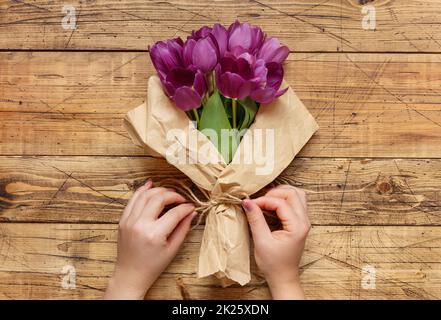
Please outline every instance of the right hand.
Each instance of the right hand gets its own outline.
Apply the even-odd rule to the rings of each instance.
[[[274,299],[305,299],[303,291],[300,285],[299,274],[299,265],[306,238],[311,226],[307,214],[306,193],[301,189],[286,185],[281,185],[272,189],[263,196],[252,200],[244,200],[242,204],[245,210],[247,216],[254,242],[254,252],[257,265],[266,279]],[[275,211],[282,224],[283,230],[279,230],[271,232],[261,209]]]

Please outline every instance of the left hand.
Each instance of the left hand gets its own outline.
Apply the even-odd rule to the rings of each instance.
[[[186,199],[172,190],[164,188],[152,188],[153,184],[150,180],[136,191],[125,209],[119,224],[117,261],[114,274],[110,281],[104,297],[106,299],[143,299],[147,291],[174,258],[185,237],[190,229],[191,221],[196,215],[194,204],[184,203]],[[159,217],[165,206],[178,203],[178,205]]]

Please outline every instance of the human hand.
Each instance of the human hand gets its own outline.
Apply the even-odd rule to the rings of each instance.
[[[191,222],[196,215],[194,204],[184,203],[186,199],[172,190],[164,188],[152,188],[153,184],[150,180],[136,191],[125,209],[119,224],[117,258],[114,274],[110,281],[104,297],[106,299],[143,299],[147,291],[172,260],[175,256],[190,228]],[[161,215],[165,205],[180,204]]]
[[[307,213],[306,193],[301,189],[286,185],[282,185],[272,189],[263,196],[252,200],[244,200],[242,204],[245,210],[250,226],[254,242],[254,252],[257,265],[266,279],[272,295],[274,299],[305,299],[304,294],[300,285],[299,274],[299,266],[301,257],[304,247],[306,237],[310,229],[310,224]],[[276,211],[278,217],[281,221],[283,229],[271,232],[269,227],[265,219],[261,209]]]

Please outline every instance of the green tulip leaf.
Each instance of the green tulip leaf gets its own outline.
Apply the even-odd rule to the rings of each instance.
[[[250,127],[254,120],[257,112],[258,111],[258,107],[257,103],[248,97],[246,99],[242,100],[238,100],[239,104],[242,108],[244,113],[243,115],[243,119],[239,127],[240,130],[244,129],[248,129]]]
[[[222,99],[218,92],[215,92],[207,101],[204,105],[199,124],[199,128],[209,139],[216,147],[227,163],[231,162],[233,155],[237,148],[237,143],[235,138],[230,134],[232,129]]]

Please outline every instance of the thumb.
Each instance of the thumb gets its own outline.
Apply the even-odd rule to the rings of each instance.
[[[266,238],[271,236],[271,232],[267,223],[265,219],[262,211],[259,206],[252,201],[247,199],[242,201],[242,205],[246,214],[250,227],[254,242],[256,243],[261,239]]]

